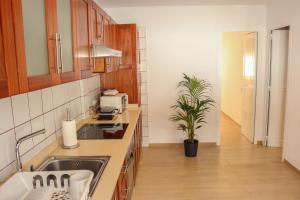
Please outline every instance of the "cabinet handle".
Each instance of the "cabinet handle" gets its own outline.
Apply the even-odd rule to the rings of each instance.
[[[60,71],[60,63],[59,58],[60,60],[59,53],[60,49],[59,48],[59,34],[57,33],[55,33],[55,39],[54,37],[55,42],[56,54],[56,64],[57,72],[59,75]]]
[[[94,44],[92,45],[93,57],[93,69],[96,70],[96,59],[95,55],[96,45]]]
[[[129,167],[131,164],[132,161],[133,163],[134,157],[133,153],[131,153],[130,157],[127,162],[126,166],[124,168],[123,174],[126,175]]]
[[[62,45],[60,33],[59,35],[58,33],[59,37],[59,54],[60,62],[60,66],[59,69],[61,74],[63,71],[63,69],[64,65],[63,67],[62,53]]]

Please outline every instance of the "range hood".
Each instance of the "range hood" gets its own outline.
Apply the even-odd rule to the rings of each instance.
[[[122,53],[121,51],[110,48],[103,45],[94,45],[96,44],[92,45],[93,54],[92,54],[94,58],[113,57],[122,57]]]

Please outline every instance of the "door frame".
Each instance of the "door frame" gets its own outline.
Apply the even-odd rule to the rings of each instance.
[[[218,66],[217,95],[217,99],[219,100],[219,104],[217,104],[216,108],[218,112],[217,127],[218,125],[217,140],[216,144],[220,146],[221,140],[221,90],[222,84],[221,86],[222,70],[222,58],[223,54],[222,49],[223,33],[238,32],[243,32],[256,33],[256,60],[255,71],[254,92],[254,106],[253,104],[254,110],[254,116],[253,131],[254,129],[253,138],[253,144],[257,144],[257,139],[256,135],[257,131],[256,128],[257,112],[257,95],[258,75],[258,70],[259,60],[262,59],[263,61],[263,55],[261,59],[258,55],[259,55],[259,43],[260,39],[259,37],[262,32],[263,34],[263,31],[258,29],[250,30],[252,29],[239,29],[235,30],[225,30],[221,31],[219,38],[219,53]]]
[[[266,94],[267,94],[265,104],[265,129],[263,137],[263,146],[268,147],[268,142],[267,144],[268,138],[269,123],[270,95],[270,89],[269,91],[271,79],[272,63],[272,49],[273,45],[272,40],[272,35],[273,31],[278,30],[288,30],[289,32],[289,37],[288,46],[289,44],[288,51],[288,55],[287,62],[288,60],[287,67],[287,71],[286,96],[286,102],[287,102],[289,86],[289,82],[290,72],[289,67],[290,69],[291,55],[291,45],[292,45],[291,41],[292,33],[290,24],[285,26],[281,26],[280,28],[272,28],[268,33],[269,44],[268,49],[269,56],[268,57],[268,61],[266,79],[266,89],[267,87]],[[284,149],[286,122],[284,125],[283,141],[283,145],[282,148]],[[282,159],[284,159],[284,150],[282,153]],[[286,117],[286,108],[285,110],[285,119]],[[287,109],[287,104],[285,106]]]

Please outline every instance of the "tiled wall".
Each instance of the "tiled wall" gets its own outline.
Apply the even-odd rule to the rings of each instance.
[[[0,182],[16,170],[15,144],[18,139],[41,129],[46,129],[46,134],[38,136],[21,144],[20,150],[22,161],[25,162],[31,159],[35,155],[54,141],[61,136],[61,123],[66,117],[66,111],[69,107],[71,118],[77,120],[81,119],[88,114],[88,110],[93,100],[98,99],[100,84],[100,79],[99,74],[90,78],[76,81],[32,92],[1,99],[0,100]]]
[[[143,142],[143,146],[147,146],[149,145],[149,141],[148,120],[148,90],[147,71],[147,67],[146,46],[146,28],[144,27],[138,27],[139,31],[139,49],[138,49],[140,56],[138,68],[140,76],[141,92],[141,102],[142,114]]]

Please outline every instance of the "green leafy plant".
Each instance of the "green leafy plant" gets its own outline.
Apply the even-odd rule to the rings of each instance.
[[[175,112],[169,119],[178,123],[178,129],[184,131],[187,135],[190,143],[194,142],[195,134],[195,130],[200,128],[206,123],[205,118],[206,115],[214,105],[215,103],[211,96],[211,85],[208,81],[199,79],[194,76],[190,77],[183,73],[183,80],[178,83],[179,92],[179,96],[177,100],[176,99],[176,104],[171,107]]]

